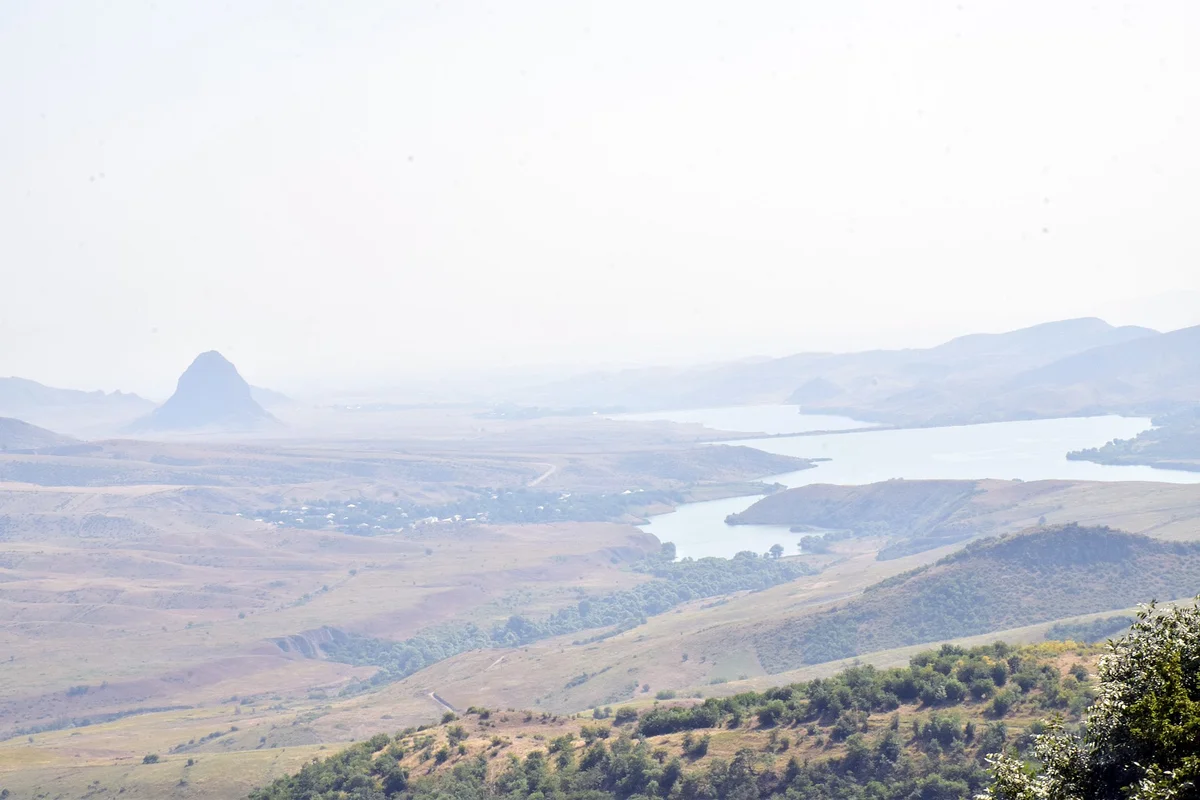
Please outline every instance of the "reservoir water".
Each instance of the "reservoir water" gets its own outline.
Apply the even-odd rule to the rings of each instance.
[[[815,468],[768,477],[763,480],[792,487],[816,483],[863,484],[893,479],[1055,479],[1200,483],[1200,473],[1154,469],[1146,466],[1113,466],[1066,459],[1068,451],[1100,446],[1115,438],[1129,438],[1150,427],[1149,419],[1112,416],[1005,422],[963,426],[896,430],[878,430],[755,438],[731,442],[774,453],[811,458],[825,458]],[[763,553],[774,543],[782,544],[787,552],[794,552],[799,536],[784,526],[726,526],[724,517],[749,507],[759,495],[682,505],[672,513],[652,517],[643,528],[663,541],[675,542],[679,557],[731,556],[742,549]],[[761,406],[732,409],[708,409],[635,415],[641,419],[698,423],[722,430],[761,433],[802,433],[806,431],[846,431],[866,425],[848,418],[801,415],[794,406]]]

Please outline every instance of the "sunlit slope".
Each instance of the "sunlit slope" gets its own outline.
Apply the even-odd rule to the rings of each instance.
[[[1200,484],[1169,484],[1125,482],[1047,480],[1028,481],[990,480],[904,480],[852,486],[816,484],[794,488],[765,497],[727,520],[736,525],[765,524],[808,526],[846,531],[855,536],[884,536],[890,539],[880,558],[896,557],[981,536],[1013,533],[1042,524],[1101,524],[1162,539],[1200,539]]]
[[[1064,617],[1127,607],[1154,598],[1161,600],[1193,596],[1200,590],[1200,544],[1162,541],[1101,527],[1089,528],[1069,525],[980,541],[931,565],[881,582],[854,599],[809,618],[764,625],[755,638],[755,649],[766,670],[773,672],[874,651],[1022,626]]]

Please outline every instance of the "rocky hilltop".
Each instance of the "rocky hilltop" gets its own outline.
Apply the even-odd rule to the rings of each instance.
[[[253,398],[250,386],[239,373],[234,365],[216,351],[209,351],[199,355],[180,377],[174,394],[150,414],[130,426],[131,432],[212,430],[226,432],[242,432],[259,430],[279,423]]]

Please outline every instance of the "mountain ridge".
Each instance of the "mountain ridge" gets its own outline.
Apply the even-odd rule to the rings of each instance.
[[[804,412],[842,414],[870,421],[909,425],[966,423],[1046,416],[1104,412],[1105,397],[1079,397],[1079,392],[1053,388],[1024,397],[1014,392],[1006,405],[993,400],[1000,388],[1014,386],[1020,376],[1101,347],[1139,346],[1151,352],[1164,334],[1140,326],[1114,326],[1094,316],[1049,322],[1001,333],[970,333],[929,348],[860,351],[853,353],[803,352],[777,358],[751,360],[685,369],[647,369],[591,373],[531,389],[530,400],[539,404],[584,405],[644,410],[764,403],[802,404]]]
[[[36,426],[66,433],[85,436],[112,432],[154,408],[153,402],[136,394],[118,391],[110,392],[56,388],[29,379],[17,377],[0,377],[0,417],[15,418]]]

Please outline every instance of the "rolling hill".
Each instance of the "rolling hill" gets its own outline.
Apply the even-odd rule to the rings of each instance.
[[[359,743],[316,744],[296,736],[297,723],[274,726],[248,712],[198,738],[184,739],[180,729],[164,728],[157,739],[118,740],[124,752],[139,744],[147,747],[115,766],[77,759],[77,747],[66,737],[41,763],[1,777],[17,797],[34,796],[50,787],[62,797],[118,795],[135,800],[170,797],[293,800],[316,798],[437,798],[548,797],[596,800],[655,798],[910,797],[944,799],[973,796],[990,782],[985,756],[1015,743],[1025,751],[1029,740],[1023,735],[1039,718],[1058,713],[1076,721],[1099,685],[1094,673],[1098,649],[1062,643],[1016,648],[1002,644],[927,650],[892,668],[850,667],[822,679],[733,695],[718,693],[596,709],[589,714],[556,714],[542,710],[472,706],[452,711],[429,700],[425,725],[382,724],[358,734]],[[24,738],[0,746],[1,756],[18,757]],[[973,691],[958,691],[966,678]]]
[[[35,426],[18,419],[0,417],[0,451],[13,452],[30,452],[72,444],[76,441],[41,427]]]
[[[616,800],[620,798],[836,798],[887,797],[937,800],[976,796],[991,783],[986,757],[1014,745],[1027,752],[1029,737],[1016,737],[1039,717],[1057,713],[1077,720],[1095,693],[1094,650],[1071,645],[1013,648],[1002,643],[968,649],[954,646],[917,654],[906,666],[883,670],[853,666],[828,678],[721,698],[693,699],[599,709],[586,716],[479,708],[445,712],[442,724],[378,734],[335,755],[319,758],[251,793],[250,800],[297,800],[315,797],[429,798],[554,797],[563,800]]]
[[[784,524],[853,531],[857,535],[884,535],[909,541],[906,552],[913,552],[960,540],[986,529],[976,518],[971,500],[984,491],[980,486],[984,481],[931,480],[927,481],[890,481],[862,486],[846,486],[819,484],[795,488],[763,498],[741,513],[730,515],[725,522],[732,525],[755,524]]]
[[[994,396],[980,405],[985,411],[1003,409],[1032,413],[1122,413],[1155,414],[1178,409],[1181,405],[1194,403],[1200,394],[1200,325],[1158,335],[1090,349],[1022,373],[995,388]]]
[[[996,631],[1072,616],[1126,608],[1153,598],[1162,600],[1194,597],[1200,590],[1200,543],[1169,543],[1104,527],[1066,525],[979,541],[929,566],[875,584],[858,597],[813,616],[765,625],[754,638],[754,647],[765,669],[776,672],[874,651]]]

